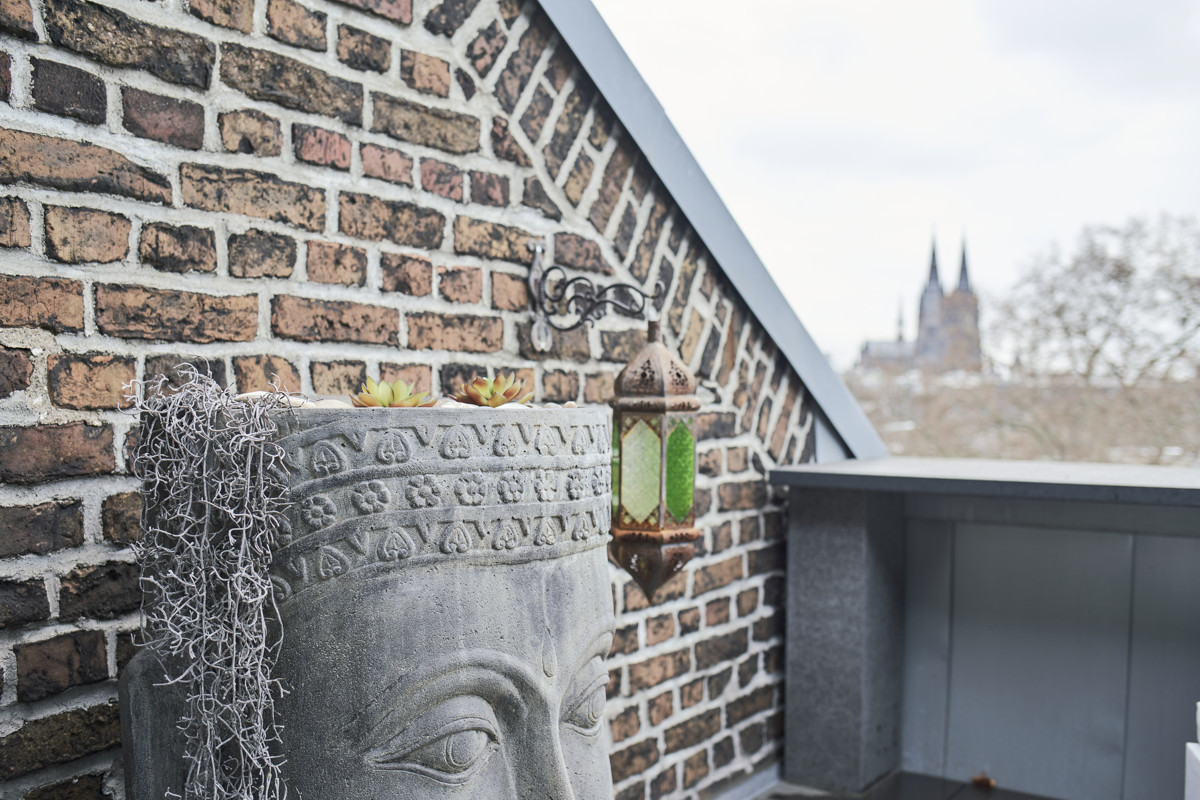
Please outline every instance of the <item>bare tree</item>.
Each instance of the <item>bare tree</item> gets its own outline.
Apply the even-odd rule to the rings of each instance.
[[[1122,227],[1098,226],[1084,228],[1075,252],[1068,256],[1055,248],[1033,260],[1009,295],[995,307],[988,345],[993,362],[1031,379],[1072,379],[1088,385],[1101,384],[1138,385],[1145,381],[1193,378],[1200,363],[1200,227],[1193,218],[1164,216],[1152,224],[1135,218]]]
[[[990,320],[983,343],[992,371],[976,377],[873,373],[848,375],[846,380],[893,453],[911,455],[1010,458],[1200,465],[1200,227],[1193,218],[1163,216],[1153,223],[1134,219],[1122,227],[1088,227],[1082,232],[1077,249],[1069,256],[1054,248],[1035,259],[1008,295],[985,310]]]

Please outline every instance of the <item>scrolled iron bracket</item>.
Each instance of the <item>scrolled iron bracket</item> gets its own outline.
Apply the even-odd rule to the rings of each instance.
[[[529,243],[534,255],[528,282],[535,317],[531,331],[531,343],[535,351],[546,352],[552,348],[552,331],[566,332],[597,321],[611,308],[627,316],[640,317],[646,312],[647,305],[665,296],[666,286],[661,280],[657,283],[653,295],[631,284],[616,283],[600,288],[588,277],[567,278],[565,269],[559,265],[544,266],[546,243],[540,240]],[[556,322],[551,316],[556,315],[578,315],[577,319],[569,324]]]

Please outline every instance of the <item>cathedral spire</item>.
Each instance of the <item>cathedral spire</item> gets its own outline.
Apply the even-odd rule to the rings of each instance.
[[[931,245],[931,259],[929,276],[927,284],[926,291],[936,287],[937,293],[941,295],[941,288],[940,279],[937,261],[936,246],[936,239],[934,239]]]
[[[962,247],[962,251],[960,271],[958,282],[957,291],[967,293],[971,293],[971,289],[968,272],[966,244],[965,235],[964,235]]]

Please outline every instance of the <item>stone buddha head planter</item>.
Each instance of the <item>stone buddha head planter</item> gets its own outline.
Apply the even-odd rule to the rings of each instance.
[[[361,798],[612,798],[608,744],[602,721],[608,676],[604,663],[615,627],[605,552],[611,512],[609,419],[607,408],[451,408],[354,410],[312,409],[276,414],[277,436],[288,474],[281,538],[269,568],[282,636],[273,672],[287,693],[275,703],[283,781],[290,797],[318,800]],[[168,790],[181,794],[186,775],[175,730],[181,707],[179,692],[154,684],[163,674],[152,653],[142,652],[126,672],[122,689],[128,794],[131,800],[160,800]]]

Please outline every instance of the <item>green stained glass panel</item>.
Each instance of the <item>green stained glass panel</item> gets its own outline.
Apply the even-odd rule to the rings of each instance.
[[[625,435],[622,441],[621,454],[620,501],[626,512],[635,522],[643,522],[652,514],[657,511],[661,487],[660,456],[661,440],[654,430],[640,419]]]
[[[691,512],[693,505],[695,462],[695,444],[693,436],[685,422],[679,421],[671,432],[667,439],[666,452],[666,505],[669,512],[677,521],[685,521]]]

